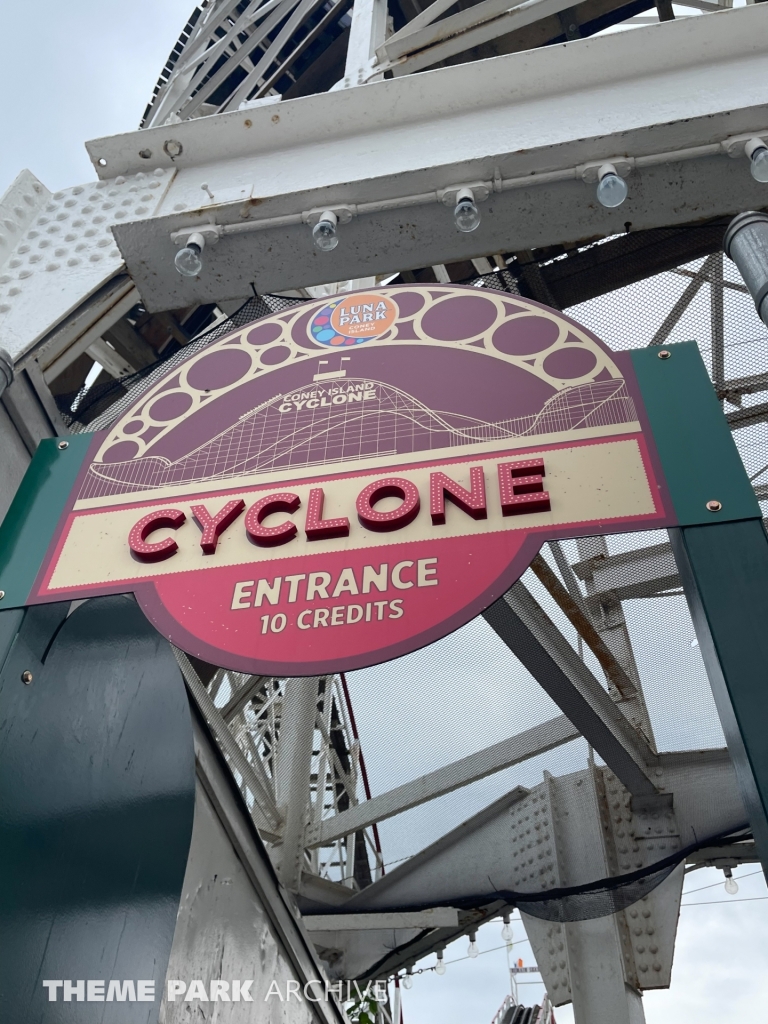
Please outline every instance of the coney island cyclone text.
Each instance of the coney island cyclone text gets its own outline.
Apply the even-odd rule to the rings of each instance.
[[[298,391],[286,397],[277,410],[283,413],[295,411],[300,411],[305,408],[310,410],[343,404],[376,400],[378,396],[373,381],[352,382],[329,386],[317,386],[306,390]]]

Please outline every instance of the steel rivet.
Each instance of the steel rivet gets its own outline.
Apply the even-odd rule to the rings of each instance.
[[[719,512],[722,508],[722,504],[717,500],[711,500],[706,503],[706,508],[711,512]]]
[[[667,359],[671,357],[671,352],[663,348],[658,354],[658,358],[663,359]]]
[[[27,685],[31,684],[32,680],[33,680],[33,676],[32,672],[28,670],[24,670],[21,675],[21,679],[24,684]]]
[[[68,448],[69,444],[69,442],[65,441],[59,441],[58,446],[59,450],[64,450]]]

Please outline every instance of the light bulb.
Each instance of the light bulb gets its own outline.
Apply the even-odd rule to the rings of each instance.
[[[611,164],[603,164],[598,171],[598,181],[596,196],[600,204],[607,208],[615,208],[621,205],[627,197],[628,187],[626,183],[616,172],[615,167]]]
[[[454,212],[454,219],[457,229],[465,234],[473,231],[479,226],[481,217],[474,200],[474,195],[471,189],[463,188],[457,194],[457,200]]]
[[[736,881],[732,876],[729,868],[724,885],[726,892],[730,895],[735,895],[739,892],[739,887]]]
[[[325,211],[312,229],[312,234],[315,246],[322,251],[331,251],[338,245],[337,226],[337,218],[333,211]]]
[[[446,972],[446,967],[444,962],[443,955],[442,951],[437,953],[437,961],[435,969],[436,974],[443,976]]]
[[[202,247],[195,242],[189,242],[185,247],[180,249],[175,255],[174,262],[176,269],[182,276],[189,277],[194,277],[198,276],[202,269],[203,263],[201,256]]]
[[[513,937],[513,933],[511,928],[508,922],[506,922],[503,927],[501,933],[502,939],[506,942],[511,942]]]
[[[762,146],[753,150],[750,159],[750,170],[753,177],[756,181],[763,183],[768,182],[768,148]]]
[[[478,946],[476,940],[476,936],[474,932],[470,936],[470,941],[467,952],[468,957],[474,959],[479,955],[479,951]]]
[[[404,988],[410,990],[413,984],[413,979],[410,971],[402,977],[402,984]]]

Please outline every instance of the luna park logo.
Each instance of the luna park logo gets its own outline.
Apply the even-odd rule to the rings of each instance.
[[[334,299],[316,313],[309,325],[309,333],[312,340],[331,347],[356,345],[380,336],[391,328],[399,316],[399,311],[394,301],[381,293],[375,294],[356,293],[351,298],[339,297]]]

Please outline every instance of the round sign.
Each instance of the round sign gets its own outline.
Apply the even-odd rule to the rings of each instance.
[[[343,297],[332,300],[315,314],[310,321],[309,332],[311,340],[334,347],[357,344],[372,338],[384,336],[393,326],[398,316],[398,308],[394,302],[384,294],[355,293],[350,297]]]
[[[545,539],[661,525],[665,516],[640,423],[629,362],[562,313],[523,298],[489,290],[438,285],[384,288],[307,303],[237,329],[203,348],[156,380],[108,431],[97,435],[42,580],[40,599],[133,590],[151,621],[180,648],[213,664],[253,673],[305,675],[360,667],[409,652],[462,625],[498,598],[519,577]]]

